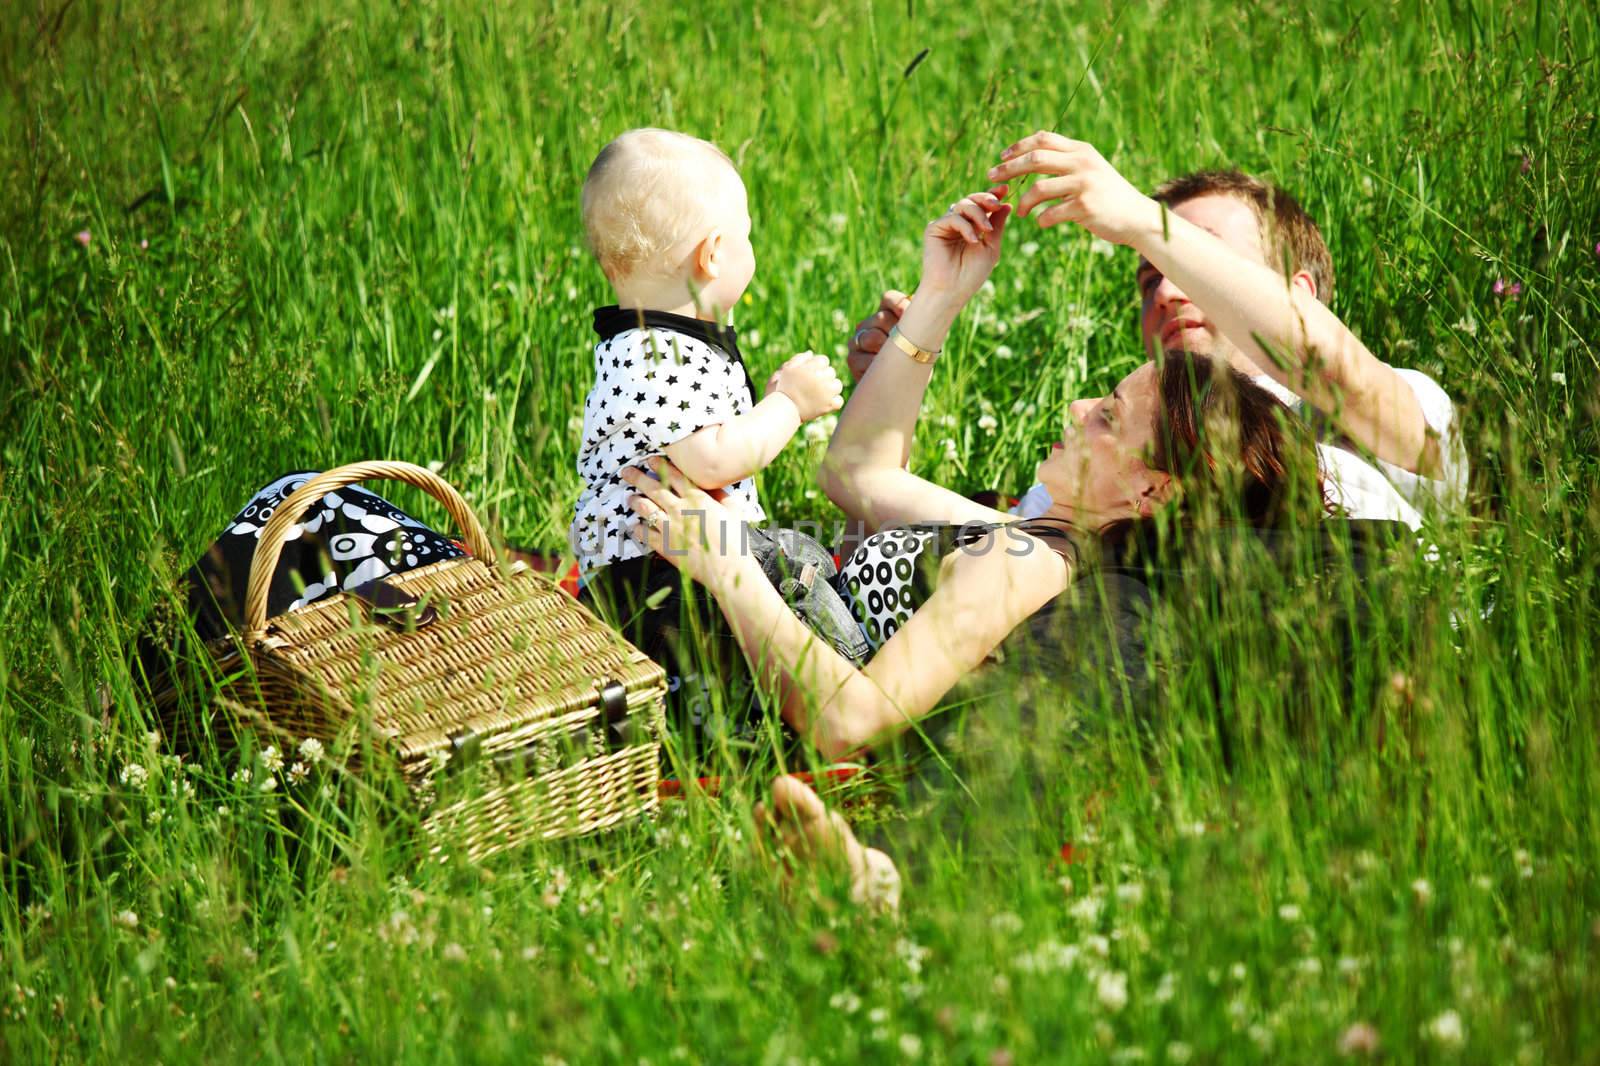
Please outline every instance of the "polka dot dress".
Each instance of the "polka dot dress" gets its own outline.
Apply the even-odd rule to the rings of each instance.
[[[932,591],[932,577],[919,578],[919,562],[926,548],[940,539],[939,531],[931,529],[899,528],[875,534],[865,540],[840,570],[836,584],[875,652],[899,630]]]

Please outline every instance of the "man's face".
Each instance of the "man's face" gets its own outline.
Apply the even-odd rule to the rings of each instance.
[[[1141,325],[1142,340],[1146,351],[1185,350],[1198,354],[1232,358],[1238,351],[1176,285],[1159,273],[1149,262],[1141,258],[1136,279],[1142,298]],[[1258,216],[1248,203],[1232,195],[1217,193],[1192,198],[1172,209],[1172,213],[1212,233],[1239,255],[1253,262],[1267,264]]]

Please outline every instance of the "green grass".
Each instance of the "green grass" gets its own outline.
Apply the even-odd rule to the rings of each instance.
[[[1600,828],[1596,825],[1600,398],[1600,169],[1596,22],[1586,3],[920,4],[665,5],[79,3],[24,4],[0,25],[0,367],[0,1059],[739,1062],[1149,1060],[1328,1061],[1350,1024],[1370,1023],[1393,1061],[1600,1062]],[[735,157],[751,189],[760,269],[740,318],[757,376],[803,348],[832,353],[884,286],[914,284],[920,226],[981,174],[1003,143],[1043,125],[1092,141],[1141,185],[1199,166],[1233,164],[1280,180],[1322,221],[1340,274],[1334,307],[1382,356],[1435,373],[1460,402],[1474,470],[1471,512],[1431,530],[1442,552],[1368,588],[1376,634],[1345,661],[1317,594],[1279,589],[1170,604],[1155,645],[1178,649],[1139,716],[1114,693],[1069,704],[1037,679],[1044,724],[1009,729],[1008,700],[990,697],[966,746],[964,789],[905,808],[884,832],[909,881],[899,923],[863,919],[829,881],[788,896],[746,851],[757,773],[728,796],[583,845],[530,849],[474,867],[417,863],[406,822],[334,778],[268,794],[233,781],[227,762],[184,772],[146,746],[150,725],[119,650],[249,492],[281,471],[377,456],[438,462],[509,541],[560,547],[575,491],[573,418],[590,383],[588,313],[607,293],[581,243],[576,194],[589,158],[618,130],[661,124],[713,138]],[[963,318],[931,393],[917,466],[964,490],[1025,484],[1068,399],[1106,386],[1138,361],[1131,255],[1101,256],[1085,235],[1019,227],[979,309]],[[819,453],[796,444],[761,480],[768,509],[789,519],[832,517],[811,478]],[[1425,1034],[1446,1010],[1463,1021],[1460,1048]],[[1515,300],[1490,293],[1497,276],[1525,284]]]

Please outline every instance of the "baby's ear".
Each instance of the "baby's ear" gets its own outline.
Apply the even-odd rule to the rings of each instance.
[[[698,278],[707,281],[716,279],[720,274],[720,253],[722,241],[722,235],[719,229],[713,229],[696,248],[694,255],[694,269]]]
[[[1307,271],[1302,270],[1296,272],[1290,279],[1292,286],[1300,288],[1308,293],[1314,298],[1321,299],[1320,295],[1317,290],[1317,286],[1314,277]]]

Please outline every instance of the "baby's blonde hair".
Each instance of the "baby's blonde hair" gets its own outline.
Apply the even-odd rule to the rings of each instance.
[[[684,134],[659,128],[639,128],[620,134],[602,149],[590,167],[582,191],[582,216],[588,242],[606,276],[613,281],[623,280],[710,224],[713,206],[726,193],[723,181],[710,177],[722,168],[737,181],[738,175],[729,157],[712,143]]]

